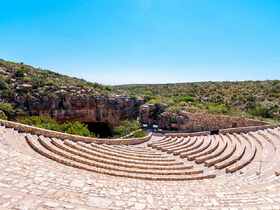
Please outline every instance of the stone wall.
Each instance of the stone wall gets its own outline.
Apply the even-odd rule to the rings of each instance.
[[[248,119],[240,117],[234,117],[222,115],[216,115],[205,113],[200,113],[180,112],[179,114],[175,115],[166,112],[161,115],[162,116],[159,121],[159,127],[165,130],[175,130],[191,132],[209,131],[214,130],[221,129],[234,128],[254,126],[259,126],[266,125],[266,123],[260,121]]]
[[[154,123],[158,125],[160,129],[169,131],[192,132],[198,132],[215,130],[220,129],[234,128],[254,126],[258,126],[267,125],[267,123],[261,121],[248,119],[243,117],[235,117],[223,115],[210,114],[205,112],[198,113],[194,113],[183,111],[176,113],[165,111],[164,107],[159,105],[145,104],[140,107],[140,121],[142,124],[146,124],[151,127]]]
[[[252,132],[260,130],[268,129],[269,128],[273,129],[274,128],[279,127],[279,125],[265,125],[261,126],[255,126],[243,127],[235,128],[223,129],[219,130],[220,135],[221,134],[232,133],[245,133]],[[165,136],[173,136],[171,137],[180,136],[203,136],[210,135],[210,131],[206,131],[202,132],[187,133],[183,133],[173,132],[174,133],[167,132],[166,131]]]
[[[12,122],[13,121],[0,120],[0,125],[10,128],[12,128],[20,132],[28,133],[36,135],[41,135],[52,138],[64,139],[68,139],[74,141],[82,141],[88,143],[106,144],[117,145],[133,145],[142,143],[147,141],[151,138],[152,134],[153,133],[151,133],[145,137],[141,138],[118,139],[103,139],[88,137],[86,137],[75,135],[44,129],[26,125],[20,123]]]

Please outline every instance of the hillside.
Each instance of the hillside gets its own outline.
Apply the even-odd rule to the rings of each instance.
[[[127,120],[134,120],[138,115],[139,106],[144,102],[141,100],[118,95],[113,91],[111,87],[59,74],[48,70],[44,70],[20,63],[16,63],[3,60],[0,60],[0,118],[19,121],[28,124],[50,129],[84,135],[94,135],[104,137],[115,135],[126,135],[128,131],[135,128],[135,123],[125,127],[130,129],[122,129],[116,126],[125,124]],[[119,129],[114,133],[113,128]],[[139,128],[137,123],[137,129]]]
[[[24,104],[26,98],[31,98],[33,99],[38,98],[49,97],[66,96],[89,96],[112,95],[111,87],[105,86],[95,83],[88,82],[84,80],[71,77],[59,74],[49,70],[44,70],[20,63],[16,63],[4,60],[0,60],[0,102],[10,103],[15,109],[13,115],[26,114],[28,111],[28,105]]]
[[[103,94],[107,95],[111,92],[111,88],[107,86],[99,85],[101,84],[88,82],[84,80],[59,74],[55,72],[49,70],[45,70],[20,63],[16,63],[0,59],[1,93],[1,97],[7,98],[16,92],[19,94],[29,91],[27,90],[32,88],[32,91],[36,94],[49,94],[50,92],[55,93],[66,91],[73,94],[88,94],[99,95]]]
[[[148,84],[138,85],[129,85],[117,86],[116,89],[120,92],[125,93],[130,96],[143,96],[150,103],[162,103],[167,105],[169,110],[173,112],[176,112],[184,109],[191,112],[199,112],[203,111],[216,114],[236,115],[238,116],[255,117],[270,120],[270,119],[279,120],[280,116],[280,80],[274,80],[272,81],[253,81],[231,82],[204,82],[188,83],[166,84],[158,84],[152,85]]]
[[[106,86],[71,77],[23,64],[0,60],[0,117],[12,120],[20,120],[25,123],[57,130],[69,130],[68,124],[62,127],[51,120],[55,119],[59,123],[76,122],[86,124],[90,131],[101,136],[111,136],[115,127],[115,133],[125,133],[117,131],[119,125],[121,130],[126,131],[128,127],[139,128],[139,125],[123,121],[139,119],[142,124],[157,124],[162,128],[167,130],[171,129],[192,131],[209,130],[217,127],[225,128],[234,126],[257,125],[261,123],[238,118],[226,118],[221,115],[253,118],[273,122],[278,122],[280,118],[280,81],[255,81],[233,82],[210,82],[170,84]],[[28,116],[47,116],[52,119],[29,119]],[[197,122],[197,128],[192,127]],[[81,126],[76,123],[76,127]]]

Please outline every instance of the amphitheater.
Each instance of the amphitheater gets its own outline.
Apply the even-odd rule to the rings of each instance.
[[[280,209],[280,178],[280,128],[276,126],[266,126],[252,129],[226,130],[214,135],[206,134],[162,135],[153,135],[142,139],[127,141],[118,140],[112,141],[89,141],[69,136],[53,137],[50,131],[43,135],[30,129],[23,129],[16,124],[1,121],[0,132],[0,209],[18,209],[23,210],[32,209],[73,209],[114,210],[139,209],[152,210],[213,209]]]

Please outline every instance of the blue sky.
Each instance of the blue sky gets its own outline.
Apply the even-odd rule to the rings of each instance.
[[[1,4],[0,23],[0,58],[21,62],[52,70],[92,81],[108,84],[149,83],[162,83],[219,80],[249,80],[280,79],[280,0],[274,0],[47,0],[43,1],[33,0],[2,0]]]

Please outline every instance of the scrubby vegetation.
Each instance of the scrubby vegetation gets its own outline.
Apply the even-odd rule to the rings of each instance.
[[[8,117],[12,116],[14,112],[13,106],[9,103],[0,102],[0,114],[1,112],[0,117],[2,119],[8,119]]]
[[[146,136],[147,134],[147,132],[141,129],[139,130],[138,130],[134,132],[133,133],[132,135],[127,137],[128,138],[141,138]]]
[[[111,90],[111,87],[102,85],[101,84],[88,82],[82,79],[75,78],[63,75],[53,72],[49,70],[45,70],[20,63],[11,62],[0,59],[0,101],[5,99],[6,101],[11,99],[13,97],[17,96],[17,97],[28,94],[31,95],[38,95],[42,96],[52,94],[57,94],[62,92],[66,92],[78,94],[84,94],[103,95],[110,94]]]
[[[96,135],[95,134],[89,131],[86,125],[77,121],[72,122],[59,123],[55,120],[47,116],[29,116],[27,117],[22,117],[18,119],[18,121],[24,124],[35,126],[41,128],[43,128],[66,133],[84,136],[90,136],[94,137]]]
[[[88,128],[86,124],[78,122],[79,121],[72,121],[61,123],[58,122],[54,119],[47,116],[24,116],[26,117],[22,117],[18,118],[18,122],[29,125],[41,128],[72,134],[84,136],[96,137],[95,133],[91,132]],[[120,126],[116,127],[113,132],[114,136],[113,135],[114,138],[125,137],[129,138],[134,137],[144,137],[147,133],[141,129],[140,126],[139,122],[135,120],[131,121],[125,120],[126,121],[122,121]],[[4,119],[2,118],[1,117],[1,111],[0,113],[0,119]]]
[[[0,119],[5,120],[7,120],[8,119],[4,112],[0,110]]]
[[[115,137],[130,137],[128,138],[135,137],[142,137],[146,135],[146,133],[142,130],[138,121],[134,120],[128,121],[130,120],[125,120],[124,122],[123,120],[119,126],[114,128],[113,132]]]
[[[145,98],[148,103],[162,103],[167,105],[169,110],[175,112],[179,110],[186,110],[192,112],[198,112],[205,111],[210,113],[243,116],[255,118],[268,119],[279,121],[280,117],[280,80],[274,80],[272,81],[254,81],[232,82],[209,82],[187,83],[169,84],[147,85],[125,85],[116,87],[119,92],[135,97],[139,96]]]

